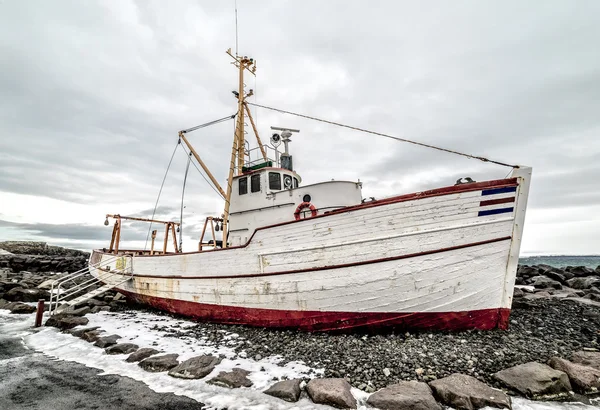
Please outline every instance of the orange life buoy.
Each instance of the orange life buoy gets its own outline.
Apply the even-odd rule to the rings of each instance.
[[[311,217],[313,217],[317,216],[317,210],[315,206],[309,202],[303,202],[297,207],[295,213],[294,211],[294,216],[296,220],[300,220],[301,218],[300,216],[302,211],[307,208],[309,208],[311,212]]]

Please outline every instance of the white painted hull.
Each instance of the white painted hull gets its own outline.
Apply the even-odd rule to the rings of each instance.
[[[517,180],[492,181],[497,185],[465,185],[349,208],[327,215],[258,229],[244,246],[220,250],[155,256],[143,255],[125,259],[133,271],[133,280],[119,286],[120,290],[132,298],[173,312],[208,320],[264,326],[294,327],[309,330],[330,330],[368,326],[397,326],[452,329],[506,327],[511,304],[531,169],[525,168],[516,174]],[[91,262],[107,261],[115,255],[94,250]],[[92,268],[95,276],[102,273]],[[515,186],[514,190],[499,187]]]

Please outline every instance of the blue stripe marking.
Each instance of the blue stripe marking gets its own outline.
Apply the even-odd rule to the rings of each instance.
[[[503,208],[487,210],[480,211],[478,212],[478,216],[483,216],[499,214],[504,213],[513,212],[514,208],[515,207],[511,207],[507,208]]]
[[[512,187],[508,187],[491,189],[483,190],[482,191],[482,196],[490,195],[499,194],[503,193],[516,192],[516,186]]]

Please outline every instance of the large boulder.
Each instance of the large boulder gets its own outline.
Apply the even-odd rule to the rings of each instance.
[[[323,378],[319,379],[314,379],[310,380],[306,387],[307,393],[314,403],[320,404],[324,404],[339,408],[346,408],[357,409],[357,404],[356,399],[352,396],[350,384],[343,378]]]
[[[177,378],[194,379],[199,379],[204,377],[213,371],[216,365],[217,365],[221,362],[221,358],[210,355],[203,355],[201,356],[193,357],[184,361],[169,371],[169,375]]]
[[[208,382],[208,383],[230,388],[250,387],[254,384],[246,377],[250,372],[240,368],[233,368],[231,372],[221,372],[215,377]]]
[[[81,317],[73,316],[62,314],[57,314],[52,316],[46,321],[45,326],[51,326],[56,327],[62,330],[72,329],[77,326],[84,326],[88,324],[89,320],[85,317]]]
[[[7,292],[14,288],[16,288],[20,287],[19,283],[6,280],[0,280],[0,292]]]
[[[586,393],[597,392],[600,387],[600,369],[574,363],[562,358],[554,357],[549,360],[548,364],[555,369],[564,372],[568,375],[572,386],[575,391],[579,393]]]
[[[556,269],[552,269],[548,270],[544,270],[543,275],[549,278],[559,282],[562,284],[566,284],[566,280],[574,277],[574,275],[568,272]]]
[[[36,302],[41,299],[49,300],[50,296],[49,292],[41,289],[36,288],[30,289],[26,289],[22,287],[15,287],[5,293],[4,298],[10,301]]]
[[[66,331],[66,333],[68,333],[76,337],[80,337],[81,338],[84,333],[92,331],[99,329],[99,326],[94,326],[96,327],[91,327],[75,329],[71,329]]]
[[[583,266],[577,266],[575,267],[567,267],[566,270],[571,273],[577,277],[584,277],[588,276],[595,275],[597,274],[594,269]]]
[[[36,311],[36,307],[20,302],[14,302],[16,303],[12,303],[9,309],[13,314],[27,314],[32,313]]]
[[[293,379],[291,380],[285,380],[277,382],[268,389],[264,391],[264,393],[271,396],[276,397],[289,402],[296,402],[299,400],[301,392],[300,383],[301,385],[301,379]]]
[[[543,398],[546,396],[555,396],[567,394],[572,390],[567,374],[561,371],[556,370],[544,364],[534,362],[530,362],[509,368],[493,374],[493,377],[512,389],[513,389],[528,397],[535,398]]]
[[[591,276],[589,277],[576,277],[572,279],[567,280],[567,285],[575,289],[587,289],[593,286],[600,286],[600,277]]]
[[[433,396],[430,388],[426,383],[414,381],[401,381],[378,391],[370,396],[366,403],[382,410],[393,410],[397,409],[410,410],[442,410],[442,406],[437,402]]]
[[[449,406],[459,410],[476,410],[487,406],[491,407],[511,409],[511,402],[509,396],[499,390],[490,387],[471,376],[460,374],[453,374],[447,377],[430,382],[429,385],[432,389],[436,398],[440,401]]]
[[[531,285],[532,285],[537,289],[542,289],[551,288],[558,289],[558,290],[562,289],[562,284],[558,281],[548,278],[550,277],[542,276],[537,276],[531,279]]]
[[[102,335],[105,331],[101,329],[96,329],[98,330],[94,330],[83,332],[80,337],[84,340],[90,343],[93,343],[97,341]]]
[[[135,352],[130,355],[129,356],[125,361],[128,362],[132,363],[134,362],[138,362],[158,353],[160,353],[159,351],[153,348],[141,348]]]
[[[138,365],[148,372],[160,372],[167,371],[177,366],[179,363],[177,360],[178,354],[167,354],[165,355],[149,357],[141,361]]]
[[[121,338],[121,336],[114,334],[112,335],[100,337],[95,341],[94,345],[101,348],[106,348],[117,344],[117,340]]]
[[[119,343],[121,344],[116,344],[109,347],[105,349],[106,354],[112,355],[121,354],[129,354],[134,352],[138,350],[139,346],[135,344],[129,343]]]
[[[573,353],[572,358],[572,362],[586,366],[589,366],[600,370],[600,352],[577,351]]]

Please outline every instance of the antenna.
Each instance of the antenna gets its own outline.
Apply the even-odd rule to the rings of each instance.
[[[235,24],[236,42],[236,58],[238,55],[238,27],[237,8],[237,0],[235,0]]]

